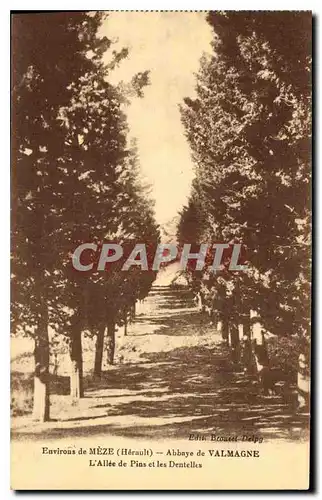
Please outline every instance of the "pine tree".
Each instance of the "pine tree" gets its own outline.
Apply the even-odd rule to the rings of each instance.
[[[210,57],[203,57],[197,79],[197,99],[186,99],[182,109],[182,116],[196,167],[196,177],[192,199],[199,199],[207,225],[201,237],[204,241],[241,243],[246,251],[249,269],[246,273],[227,273],[224,269],[212,276],[205,272],[198,286],[206,287],[212,307],[229,310],[229,319],[233,324],[247,318],[251,309],[257,311],[266,330],[282,335],[295,334],[304,335],[309,329],[308,281],[309,255],[309,199],[310,165],[309,143],[310,131],[310,50],[308,37],[311,20],[309,13],[218,12],[209,14],[208,19],[214,30],[213,53]],[[293,44],[299,51],[293,50],[289,50]]]
[[[100,296],[102,276],[77,273],[72,267],[71,256],[77,246],[85,241],[101,242],[107,237],[116,234],[122,222],[126,224],[126,219],[122,214],[123,208],[133,202],[124,191],[124,185],[133,184],[131,180],[130,150],[127,145],[127,130],[126,119],[122,107],[126,97],[117,89],[108,83],[109,72],[127,55],[127,51],[115,52],[109,65],[103,65],[102,55],[111,45],[107,38],[97,39],[97,31],[104,17],[102,13],[59,13],[55,14],[16,15],[13,18],[13,185],[12,247],[13,251],[12,269],[13,281],[12,311],[13,329],[33,335],[35,342],[35,376],[34,417],[39,420],[49,420],[49,326],[69,340],[72,365],[71,380],[71,394],[75,400],[83,395],[82,369],[82,332],[88,325],[98,305],[93,299]],[[103,312],[120,293],[120,280],[111,283],[106,280],[103,288],[112,290],[114,295],[104,294]],[[147,79],[132,82],[136,92]]]
[[[60,165],[65,149],[65,135],[59,116],[60,109],[70,101],[72,93],[70,85],[88,70],[89,63],[85,56],[91,36],[98,25],[100,16],[89,17],[82,13],[57,13],[49,15],[41,14],[30,15],[19,14],[13,15],[13,70],[12,129],[13,133],[12,150],[13,167],[12,171],[13,187],[12,219],[13,237],[13,259],[12,263],[13,285],[13,319],[23,330],[31,332],[35,339],[35,368],[34,417],[38,420],[49,420],[49,344],[48,329],[50,321],[50,312],[56,301],[56,290],[54,276],[56,261],[53,255],[54,242],[59,234],[64,211],[57,201],[61,198],[60,188],[65,182],[65,173]],[[79,37],[82,25],[83,41]]]

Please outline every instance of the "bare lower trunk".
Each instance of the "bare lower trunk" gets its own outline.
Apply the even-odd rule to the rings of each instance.
[[[107,334],[106,345],[107,363],[109,364],[113,364],[114,362],[115,346],[115,319],[113,318],[114,319],[109,319],[107,326]]]
[[[258,313],[254,310],[250,310],[251,326],[251,336],[253,340],[257,342],[257,344],[262,344],[263,342],[262,327],[261,320]]]
[[[250,315],[250,311],[248,314],[244,316],[242,320],[243,330],[243,336],[249,338],[247,339],[251,339],[251,328]]]
[[[222,338],[224,342],[228,345],[229,345],[229,325],[228,320],[225,316],[222,320],[222,331],[221,329],[222,334]]]
[[[134,320],[136,315],[136,302],[134,301],[130,308],[130,315],[129,313],[130,318],[130,322],[131,324]]]
[[[94,376],[99,377],[101,377],[102,369],[103,351],[104,347],[104,343],[105,325],[103,324],[101,325],[100,325],[97,332],[96,345],[95,355],[94,368]]]
[[[239,333],[238,326],[232,323],[231,322],[230,329],[230,340],[232,351],[232,358],[234,363],[238,363],[240,358],[240,350]]]
[[[84,396],[83,385],[83,367],[82,348],[81,329],[73,332],[71,339],[70,351],[71,363],[70,388],[70,394],[73,400],[77,401]]]
[[[303,354],[300,354],[298,362],[297,386],[298,404],[300,408],[307,406],[309,404],[310,386],[310,381],[307,357]]]
[[[44,422],[49,420],[50,416],[49,382],[49,347],[48,324],[48,313],[47,306],[45,306],[39,323],[35,340],[35,344],[34,357],[35,361],[34,384],[33,416],[33,420]]]
[[[128,320],[128,313],[127,309],[125,309],[124,314],[124,335],[127,336]]]
[[[267,348],[264,336],[261,331],[261,343],[258,343],[256,337],[255,337],[253,345],[254,351],[254,355],[257,374],[260,382],[262,391],[264,395],[270,395],[274,390],[274,383],[271,371],[270,366],[269,354]]]
[[[200,292],[198,292],[195,298],[195,301],[197,305],[198,311],[201,312],[202,310],[203,304],[202,302],[202,298]]]
[[[243,317],[242,322],[243,339],[242,343],[241,354],[241,361],[244,367],[244,370],[248,373],[252,373],[254,369],[255,364],[255,360],[253,356],[251,340],[251,329],[250,314],[250,310],[249,313]]]

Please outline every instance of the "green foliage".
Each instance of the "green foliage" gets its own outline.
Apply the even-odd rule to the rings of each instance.
[[[206,293],[213,309],[222,312],[224,307],[233,321],[238,321],[241,315],[252,309],[258,311],[266,330],[283,335],[296,334],[307,335],[309,328],[310,210],[310,61],[311,57],[308,36],[311,17],[309,13],[216,12],[209,15],[208,20],[214,30],[213,54],[202,58],[197,78],[197,99],[186,99],[181,107],[182,119],[191,148],[196,172],[189,206],[183,211],[179,228],[179,238],[197,242],[241,243],[245,250],[249,268],[247,272],[228,272],[224,269],[211,276],[206,270],[201,276],[190,276],[197,288]],[[298,50],[288,51],[293,44]]]
[[[69,335],[75,325],[82,328],[100,319],[100,312],[117,314],[124,304],[147,293],[155,276],[133,273],[96,273],[83,275],[74,271],[71,265],[71,254],[80,243],[113,240],[118,243],[127,238],[132,238],[156,242],[159,237],[150,202],[138,178],[138,159],[134,148],[128,144],[126,118],[122,107],[128,98],[109,83],[109,74],[128,54],[127,50],[112,53],[112,60],[106,67],[101,59],[106,50],[111,50],[111,41],[106,38],[98,38],[97,33],[105,14],[101,13],[65,12],[64,13],[18,14],[13,15],[13,141],[12,286],[12,308],[13,330],[22,329],[25,333],[34,335],[44,308],[49,310],[49,324],[58,332]],[[137,95],[148,81],[147,72],[133,76],[133,86]]]

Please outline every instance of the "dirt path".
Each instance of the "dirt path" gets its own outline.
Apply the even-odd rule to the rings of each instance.
[[[124,337],[122,330],[117,337],[118,363],[104,372],[101,381],[94,381],[89,374],[85,381],[85,397],[78,406],[72,406],[65,395],[53,394],[51,413],[53,421],[35,426],[26,415],[13,420],[13,436],[17,438],[54,438],[70,436],[116,435],[132,437],[163,438],[187,438],[191,433],[222,434],[244,433],[257,436],[289,439],[304,436],[306,415],[297,415],[291,401],[286,401],[279,397],[262,397],[255,382],[233,367],[228,349],[221,343],[221,338],[212,326],[204,324],[189,295],[185,290],[172,291],[167,287],[154,288],[144,303],[138,306],[136,321],[129,328],[129,335]]]

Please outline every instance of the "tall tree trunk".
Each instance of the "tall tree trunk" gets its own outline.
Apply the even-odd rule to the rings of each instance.
[[[136,301],[134,301],[130,307],[130,323],[131,323],[135,320],[136,312]]]
[[[108,319],[107,328],[107,334],[106,345],[107,363],[109,364],[113,364],[114,362],[115,346],[115,319],[116,318],[112,317]]]
[[[230,340],[232,351],[232,358],[234,363],[238,363],[240,359],[240,349],[239,334],[238,325],[231,323],[230,328]]]
[[[126,307],[124,310],[124,336],[127,336],[128,322],[128,311]]]
[[[243,335],[241,353],[241,361],[244,367],[244,371],[248,373],[252,373],[255,365],[255,360],[252,349],[251,336],[251,328],[250,315],[250,311],[248,311],[248,314],[245,314],[242,319],[242,327]]]
[[[72,333],[70,348],[71,367],[70,384],[70,394],[73,400],[77,401],[84,396],[83,385],[83,365],[82,348],[82,344],[81,329],[76,327]]]
[[[34,382],[33,418],[34,420],[44,422],[50,420],[50,408],[49,385],[49,347],[48,324],[48,311],[47,304],[44,304],[44,307],[38,326],[35,339],[35,344],[34,357],[35,361]]]
[[[95,358],[94,367],[94,376],[99,377],[101,377],[102,369],[103,352],[104,348],[104,339],[105,329],[105,325],[103,322],[98,328],[96,340]]]
[[[222,331],[222,336],[223,342],[224,340],[228,347],[229,343],[229,325],[227,317],[223,316],[222,319],[222,328],[221,333]]]
[[[195,299],[199,313],[200,311],[201,313],[203,304],[202,301],[202,297],[200,292],[198,292],[195,298]]]
[[[256,340],[257,344],[262,344],[263,342],[262,327],[261,320],[257,311],[253,310],[250,311],[251,325],[251,336],[253,340]]]
[[[310,384],[309,365],[307,356],[303,353],[299,355],[298,363],[297,386],[298,404],[299,408],[305,407],[309,405],[310,393]]]
[[[243,330],[243,336],[249,338],[247,339],[251,339],[251,327],[250,316],[250,312],[249,310],[248,314],[245,314],[242,320]]]

